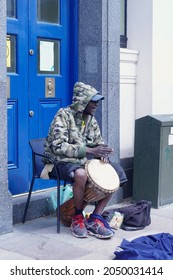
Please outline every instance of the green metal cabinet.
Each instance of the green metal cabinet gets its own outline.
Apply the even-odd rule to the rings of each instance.
[[[134,200],[140,200],[144,199],[152,201],[152,206],[156,208],[163,205],[169,204],[173,202],[173,115],[150,115],[137,119],[135,122],[135,132],[134,155],[133,189],[133,196]]]

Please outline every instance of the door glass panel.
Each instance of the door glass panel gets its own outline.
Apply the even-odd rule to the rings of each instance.
[[[7,0],[7,17],[16,18],[16,0]]]
[[[60,41],[58,40],[48,40],[38,39],[38,73],[45,74],[60,74]]]
[[[11,72],[16,73],[16,36],[12,35],[7,35],[6,40],[6,60],[7,68],[7,72]]]
[[[59,24],[60,22],[60,5],[59,0],[37,0],[37,17],[38,21],[53,23]]]

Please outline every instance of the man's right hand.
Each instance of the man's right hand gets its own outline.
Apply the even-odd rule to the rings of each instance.
[[[86,152],[95,156],[96,157],[104,158],[108,157],[108,155],[113,153],[113,149],[109,147],[106,145],[99,145],[99,146],[92,148],[87,147],[87,151]]]

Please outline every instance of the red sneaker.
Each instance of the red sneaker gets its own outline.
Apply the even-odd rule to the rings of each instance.
[[[80,238],[84,238],[88,237],[87,231],[85,225],[85,220],[82,214],[78,215],[77,215],[72,218],[71,228],[72,234],[76,237]]]

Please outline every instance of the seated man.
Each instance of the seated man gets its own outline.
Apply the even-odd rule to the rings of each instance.
[[[73,192],[75,208],[75,213],[71,223],[71,231],[75,237],[87,237],[89,234],[94,235],[99,238],[108,238],[112,237],[113,233],[110,229],[106,228],[102,222],[90,214],[90,219],[86,220],[83,216],[83,205],[85,188],[87,180],[87,175],[85,171],[84,166],[87,161],[87,155],[92,155],[93,157],[100,158],[102,161],[107,162],[109,154],[113,153],[113,149],[103,144],[103,142],[98,124],[94,116],[99,101],[104,99],[95,88],[92,87],[81,82],[77,82],[74,86],[73,100],[71,105],[65,108],[61,108],[56,114],[51,124],[45,145],[45,154],[55,158],[59,161],[58,166],[61,178],[73,184]],[[104,209],[111,197],[111,194],[98,202],[93,213],[94,214],[101,215]],[[53,169],[51,175],[56,171]]]

